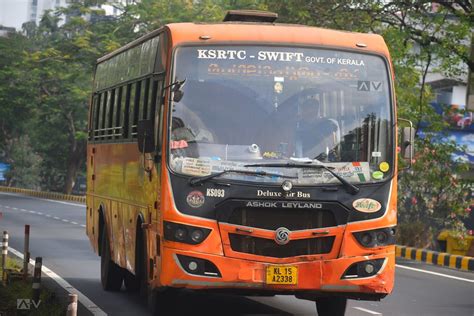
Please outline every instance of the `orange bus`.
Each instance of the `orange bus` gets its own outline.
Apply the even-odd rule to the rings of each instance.
[[[388,50],[382,36],[275,23],[275,14],[250,11],[229,11],[222,23],[180,23],[166,25],[99,59],[96,67],[89,120],[89,139],[87,153],[87,234],[95,251],[101,256],[101,282],[105,290],[118,291],[124,283],[127,290],[147,293],[151,308],[159,308],[156,303],[180,289],[209,290],[246,295],[293,295],[298,298],[315,301],[319,315],[344,315],[347,299],[380,300],[393,290],[395,262],[394,240],[397,204],[396,113],[393,72]]]

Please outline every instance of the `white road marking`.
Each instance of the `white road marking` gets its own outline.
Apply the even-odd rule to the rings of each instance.
[[[396,264],[396,267],[409,270],[425,273],[443,277],[467,282],[472,283],[474,283],[474,280],[463,278],[445,274],[440,273],[416,268],[405,266],[398,264]]]
[[[77,294],[79,302],[94,315],[101,316],[107,316],[107,314],[102,310],[87,297],[82,293],[76,289],[69,283],[51,270],[44,265],[42,267],[42,272],[52,279],[60,286],[70,294]],[[8,246],[9,251],[21,259],[24,257],[22,253]],[[32,259],[30,259],[30,264],[34,265],[35,261]]]
[[[74,206],[81,207],[85,207],[85,204],[79,204],[67,202],[54,200],[40,198],[28,196],[26,195],[10,193],[0,192],[0,194],[14,196],[20,196],[23,198],[27,198],[31,199],[42,200],[51,202],[64,204]]]
[[[19,209],[7,206],[3,206],[6,208],[10,208],[14,210],[19,210],[24,212],[28,212],[32,214],[42,215],[51,219],[52,215],[41,213],[43,212],[31,211],[33,210]],[[54,216],[53,218],[57,220],[60,220],[64,222],[69,223],[76,225],[78,225],[78,223],[66,219],[62,219],[58,217]],[[85,225],[81,225],[81,226],[86,227]]]
[[[82,224],[80,226],[85,228],[87,226]]]
[[[374,315],[382,315],[381,313],[373,311],[360,307],[352,307],[355,309],[368,313]]]
[[[85,207],[85,204],[79,204],[68,202],[54,200],[46,199],[40,199],[43,200],[51,202],[59,203],[67,205],[75,206],[80,207]]]

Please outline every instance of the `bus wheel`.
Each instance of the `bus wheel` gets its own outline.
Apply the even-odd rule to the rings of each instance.
[[[127,270],[128,271],[125,271],[124,279],[124,283],[127,291],[130,292],[137,292],[140,288],[140,278],[138,278],[138,277]]]
[[[104,226],[104,232],[102,237],[102,241],[101,266],[101,283],[104,290],[109,291],[119,291],[121,287],[123,279],[123,269],[116,264],[116,263],[112,261],[110,251],[110,247],[106,231]]]
[[[347,298],[341,297],[324,297],[316,299],[316,308],[319,316],[344,316],[346,308],[347,302]]]

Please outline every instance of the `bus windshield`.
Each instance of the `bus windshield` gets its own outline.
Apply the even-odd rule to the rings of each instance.
[[[231,169],[261,170],[277,174],[270,177],[230,172],[223,174],[222,178],[259,182],[283,182],[286,176],[294,178],[293,183],[307,185],[339,182],[327,170],[315,168],[272,168],[260,165],[267,163],[323,163],[351,183],[382,181],[392,174],[394,141],[392,127],[391,89],[387,63],[380,56],[330,49],[270,46],[247,46],[214,45],[210,46],[185,46],[177,48],[174,55],[173,81],[186,80],[181,89],[185,96],[179,101],[172,104],[169,138],[170,167],[174,172],[194,177],[205,176]],[[251,164],[260,164],[250,168]]]

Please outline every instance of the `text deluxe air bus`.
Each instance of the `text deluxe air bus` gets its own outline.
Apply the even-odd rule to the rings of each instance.
[[[290,295],[315,301],[319,315],[344,315],[347,299],[379,300],[393,291],[395,263],[394,238],[397,207],[396,114],[392,68],[387,48],[381,36],[274,23],[275,15],[268,13],[230,11],[222,23],[183,23],[166,25],[99,59],[97,63],[89,122],[87,193],[87,233],[94,249],[101,257],[101,279],[104,290],[119,290],[123,282],[129,291],[146,291],[152,304],[175,289],[215,290],[247,295]]]

